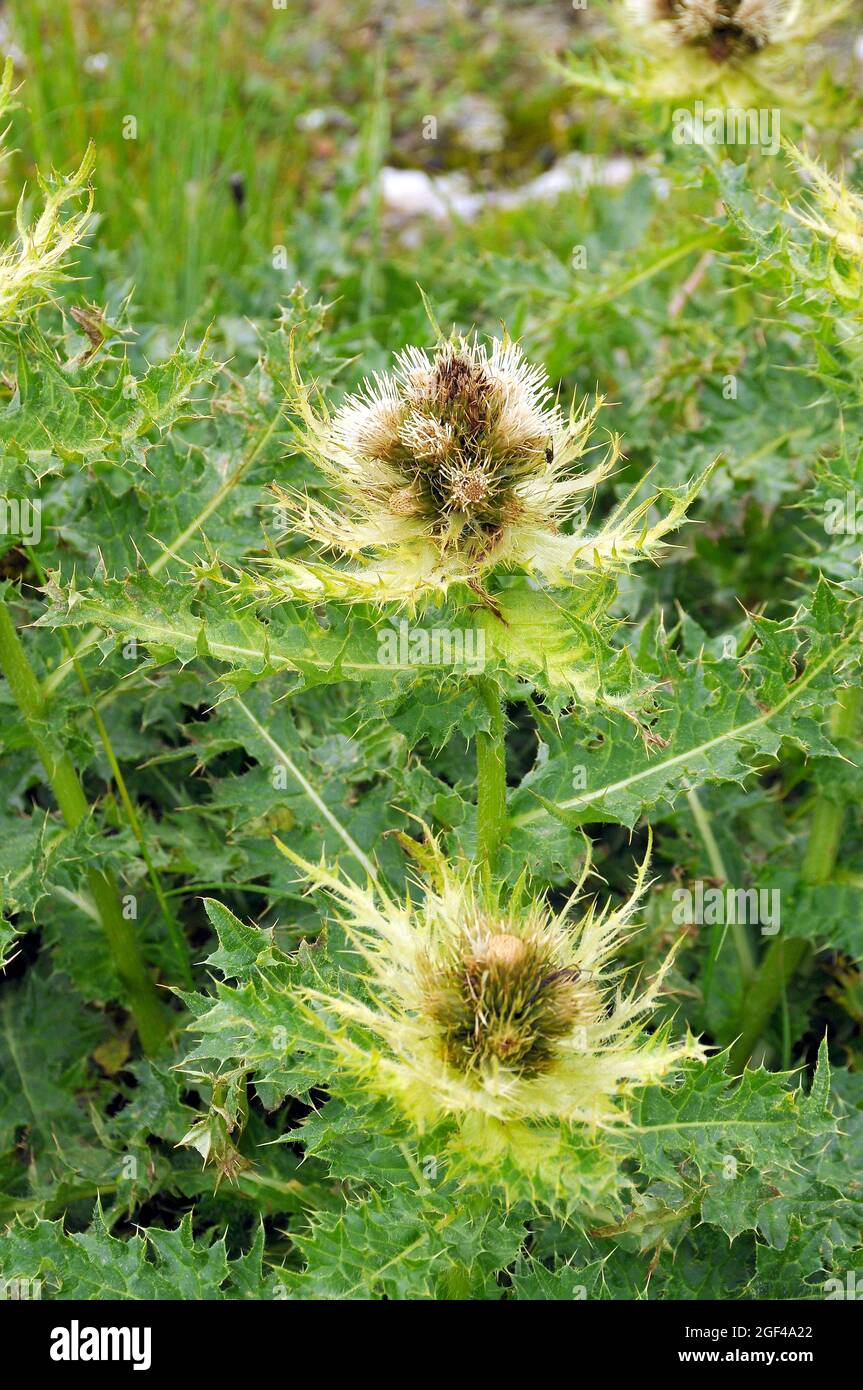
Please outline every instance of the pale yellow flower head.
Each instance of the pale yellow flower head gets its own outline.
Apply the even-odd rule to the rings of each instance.
[[[611,1129],[626,1123],[626,1099],[636,1087],[663,1079],[689,1058],[701,1058],[703,1049],[691,1037],[671,1043],[666,1028],[647,1036],[642,1027],[657,1003],[672,956],[649,983],[627,989],[614,962],[645,884],[647,861],[641,867],[632,897],[621,908],[587,909],[577,921],[570,920],[571,902],[558,914],[541,901],[522,905],[518,889],[508,903],[489,898],[471,869],[453,869],[434,843],[425,854],[422,904],[394,900],[383,889],[364,889],[320,867],[309,865],[281,846],[313,886],[325,888],[342,909],[338,919],[364,964],[362,995],[310,993],[310,1004],[337,1060],[368,1092],[384,1097],[405,1113],[419,1133],[444,1121],[455,1126],[454,1152],[472,1150],[478,1163],[500,1153],[520,1167],[560,1139],[561,1128]]]
[[[583,401],[565,414],[555,401],[544,369],[528,362],[519,346],[506,337],[485,342],[459,336],[441,341],[431,353],[413,346],[395,355],[392,372],[374,374],[332,414],[324,400],[316,402],[294,366],[294,408],[299,418],[297,446],[318,465],[333,494],[329,503],[275,489],[294,529],[350,563],[342,566],[274,560],[275,581],[294,593],[413,605],[424,596],[442,597],[453,584],[466,584],[478,591],[484,575],[497,568],[518,569],[563,583],[578,570],[620,570],[637,557],[658,554],[662,537],[682,523],[690,496],[674,500],[666,516],[650,525],[644,519],[655,498],[620,507],[594,532],[583,523],[596,486],[609,475],[620,456],[619,439],[608,436],[597,461],[585,466],[602,400]],[[565,533],[575,513],[580,513],[580,525]]]

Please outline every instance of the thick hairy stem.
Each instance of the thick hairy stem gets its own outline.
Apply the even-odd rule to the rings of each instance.
[[[798,937],[776,937],[767,950],[744,1000],[741,1034],[731,1051],[729,1065],[735,1073],[743,1070],[795,972],[811,954],[810,942]],[[813,886],[828,882],[833,875],[839,850],[845,807],[842,802],[822,795],[815,802],[811,820],[809,837],[801,871],[801,882]],[[831,734],[838,738],[851,738],[857,730],[863,698],[863,691],[858,686],[841,690],[831,715]]]
[[[73,829],[89,815],[90,809],[79,778],[68,755],[54,748],[47,730],[46,708],[39,684],[29,663],[4,599],[0,598],[0,666],[24,721],[66,824]],[[88,886],[101,922],[115,969],[124,986],[143,1047],[149,1053],[156,1053],[165,1042],[170,1020],[162,1006],[155,986],[144,966],[131,923],[124,918],[116,889],[103,871],[93,868],[87,874]]]
[[[505,835],[507,824],[504,718],[500,691],[494,680],[481,676],[476,678],[476,686],[490,717],[490,729],[486,732],[476,732],[477,788],[477,862],[489,879],[493,876],[499,849]]]

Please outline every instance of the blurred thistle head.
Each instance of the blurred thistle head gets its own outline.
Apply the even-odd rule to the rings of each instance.
[[[746,105],[768,97],[783,104],[782,117],[792,119],[791,108],[809,107],[813,95],[795,83],[795,73],[806,54],[807,47],[824,29],[848,13],[851,0],[746,0],[626,0],[618,12],[618,24],[638,66],[625,85],[634,98],[649,100],[682,99],[713,94],[729,105]]]
[[[534,1126],[612,1128],[626,1121],[626,1097],[638,1086],[663,1078],[688,1058],[701,1058],[703,1049],[691,1038],[670,1042],[667,1025],[647,1036],[641,1026],[656,1004],[672,959],[670,955],[650,984],[627,992],[612,958],[630,932],[631,919],[645,884],[647,860],[641,865],[632,897],[620,908],[590,906],[576,922],[569,917],[589,869],[589,860],[571,900],[556,914],[543,902],[521,903],[521,884],[506,905],[490,897],[470,869],[453,869],[432,840],[429,848],[415,849],[423,864],[422,905],[394,900],[380,889],[363,889],[320,866],[311,866],[281,846],[314,887],[324,887],[341,906],[340,922],[365,968],[357,994],[309,994],[316,1022],[342,1064],[368,1092],[389,1099],[419,1130],[448,1121],[464,1144],[485,1145],[517,1162],[539,1143]]]
[[[336,493],[329,504],[274,488],[292,528],[353,563],[349,569],[274,561],[292,584],[308,593],[330,592],[350,600],[397,601],[412,605],[425,594],[444,594],[452,584],[463,583],[480,592],[483,576],[498,567],[535,572],[553,582],[564,581],[575,569],[621,569],[639,555],[658,553],[661,537],[681,523],[686,504],[674,503],[666,520],[647,526],[643,519],[655,497],[617,508],[599,531],[582,526],[569,535],[565,528],[620,459],[619,439],[610,434],[591,468],[577,467],[592,450],[589,441],[603,402],[600,398],[563,412],[555,401],[544,368],[528,363],[520,347],[506,336],[487,341],[455,336],[440,340],[432,353],[413,346],[397,353],[390,373],[376,373],[332,413],[322,399],[314,403],[294,364],[293,379],[298,445],[315,462]]]
[[[736,59],[754,52],[792,32],[799,18],[802,0],[633,0],[632,8],[641,20],[659,22],[669,26],[674,38],[679,42],[703,48],[714,62],[724,62]]]

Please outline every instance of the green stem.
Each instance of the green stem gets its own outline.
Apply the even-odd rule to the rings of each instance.
[[[475,680],[478,693],[490,716],[490,727],[488,731],[476,731],[477,790],[477,839],[476,860],[489,881],[494,873],[498,851],[506,833],[507,823],[504,718],[500,691],[493,679],[478,675]]]
[[[810,942],[800,937],[777,938],[771,942],[745,997],[740,1037],[731,1049],[729,1066],[735,1073],[743,1070],[778,1004],[782,999],[789,981],[811,953]],[[833,876],[840,846],[845,807],[842,801],[822,796],[816,800],[811,819],[809,837],[800,875],[802,884],[816,886],[829,882]],[[841,690],[831,713],[830,727],[833,738],[852,738],[856,732],[863,701],[863,688],[849,687]]]
[[[832,878],[840,846],[845,804],[839,799],[831,799],[821,796],[816,802],[812,816],[809,839],[801,873],[804,882],[815,885],[825,882]],[[830,730],[834,739],[850,739],[855,734],[863,701],[863,687],[851,687],[841,690],[831,715]]]
[[[19,638],[4,598],[0,595],[0,666],[24,721],[66,824],[73,830],[89,816],[90,808],[77,773],[68,755],[55,749],[48,732],[45,703],[38,683]],[[149,1053],[157,1052],[166,1040],[169,1019],[161,1004],[154,984],[145,969],[131,925],[123,916],[120,901],[114,886],[101,869],[91,868],[87,875],[88,886],[104,930],[113,964],[125,988],[143,1047]]]
[[[92,699],[92,690],[82,666],[75,656],[73,642],[64,628],[61,635],[83,691],[91,700],[91,712],[129,824],[138,843],[152,887],[167,927],[182,982],[187,989],[192,987],[193,981],[185,938],[166,896],[150,853],[145,834],[112,746],[107,728],[97,705]],[[28,546],[26,551],[43,587],[46,581],[45,573],[37,557]]]

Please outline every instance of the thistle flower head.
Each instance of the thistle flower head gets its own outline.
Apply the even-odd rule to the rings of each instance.
[[[412,347],[396,356],[393,376],[377,376],[339,409],[332,422],[332,440],[355,464],[354,477],[366,484],[368,500],[387,506],[398,516],[416,520],[432,534],[447,534],[455,546],[478,556],[493,546],[502,528],[523,516],[530,506],[530,492],[522,486],[533,479],[548,485],[574,455],[560,412],[549,403],[550,391],[542,369],[528,365],[516,344],[495,340],[489,349],[475,341],[460,339],[444,343],[432,356]],[[553,494],[548,503],[556,515],[560,508]]]
[[[619,441],[612,435],[598,462],[578,471],[603,401],[584,403],[565,414],[554,401],[545,370],[527,361],[518,345],[505,337],[487,342],[459,336],[441,341],[432,353],[412,346],[396,355],[391,373],[377,373],[332,414],[322,400],[316,406],[293,364],[294,407],[302,422],[297,429],[299,445],[318,465],[335,494],[328,504],[275,489],[294,529],[351,562],[348,567],[274,560],[289,587],[311,596],[328,592],[350,600],[395,600],[412,606],[422,595],[442,595],[456,582],[477,588],[484,574],[500,566],[536,572],[557,583],[576,569],[620,569],[639,554],[656,554],[661,537],[682,522],[686,504],[672,506],[669,517],[648,528],[642,521],[654,498],[618,509],[599,531],[565,534],[565,526],[620,458]]]
[[[455,1068],[465,1073],[505,1065],[521,1078],[535,1076],[553,1065],[557,1046],[595,1006],[594,987],[583,979],[579,967],[559,964],[550,934],[538,925],[516,933],[493,917],[468,922],[442,959],[428,959],[426,1009],[438,1032],[441,1054]]]
[[[313,993],[309,996],[332,1049],[366,1089],[395,1103],[420,1130],[446,1120],[476,1145],[492,1133],[511,1158],[535,1142],[537,1131],[576,1125],[610,1128],[626,1119],[625,1097],[638,1085],[659,1079],[702,1050],[691,1038],[672,1044],[665,1029],[645,1037],[641,1023],[657,1002],[671,957],[647,986],[626,990],[612,960],[626,934],[645,881],[647,862],[641,866],[633,895],[622,908],[587,909],[578,922],[568,921],[569,905],[557,914],[541,901],[522,906],[518,891],[507,905],[488,898],[469,870],[452,869],[434,843],[427,855],[422,906],[397,902],[380,889],[370,891],[303,861],[281,846],[314,886],[325,887],[344,910],[340,921],[365,967],[359,992],[337,996]]]
[[[745,105],[763,96],[803,109],[811,102],[811,95],[793,85],[793,73],[811,42],[822,30],[848,13],[850,0],[825,0],[817,5],[810,0],[626,0],[619,13],[619,24],[624,37],[639,56],[641,70],[629,85],[634,96],[647,100],[695,97],[713,93],[728,105]]]
[[[636,18],[643,23],[657,22],[669,26],[669,36],[678,42],[703,48],[712,60],[719,63],[741,58],[793,33],[800,16],[801,0],[631,0],[631,8]]]

